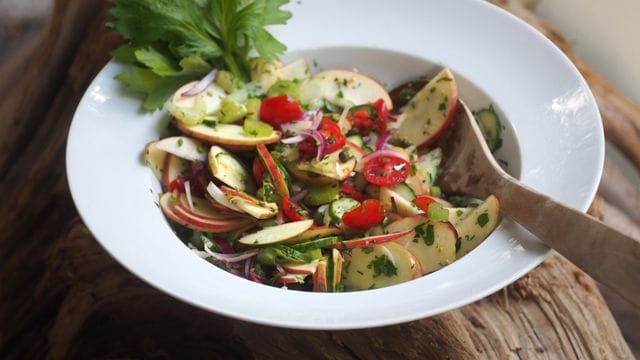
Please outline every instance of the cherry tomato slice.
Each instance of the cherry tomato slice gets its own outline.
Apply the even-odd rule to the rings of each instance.
[[[304,114],[298,103],[292,98],[287,95],[279,95],[281,96],[269,97],[264,99],[261,104],[259,112],[260,120],[266,122],[275,127],[279,127],[280,124],[294,121],[300,119]]]
[[[309,215],[307,211],[294,202],[289,199],[291,198],[284,196],[286,197],[282,197],[282,206],[285,216],[291,221],[299,221],[307,219]]]
[[[329,154],[341,149],[346,145],[346,138],[342,133],[341,129],[335,122],[327,118],[321,119],[318,130],[326,141],[327,145],[325,150],[325,154]],[[307,139],[299,144],[299,150],[304,154],[311,156],[315,156],[317,153],[317,145],[313,139]]]
[[[360,205],[354,209],[344,214],[341,221],[348,227],[363,231],[382,222],[384,218],[384,209],[381,205],[379,200],[375,199],[367,199]]]
[[[424,195],[422,195],[415,198],[414,197],[413,203],[416,205],[425,212],[428,212],[428,208],[430,203],[435,202],[437,201],[432,197]]]
[[[360,202],[364,201],[364,195],[360,192],[356,190],[352,182],[348,179],[347,179],[340,184],[340,189],[342,193],[345,197],[349,197]]]
[[[368,160],[364,163],[363,172],[365,179],[370,183],[381,186],[391,186],[402,182],[406,180],[409,174],[411,166],[408,161],[402,158],[390,155],[381,155],[379,156]]]

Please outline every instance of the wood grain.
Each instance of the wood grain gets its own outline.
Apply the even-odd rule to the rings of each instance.
[[[126,271],[99,246],[79,219],[68,192],[64,171],[64,150],[66,134],[74,109],[89,82],[109,58],[108,53],[120,41],[104,28],[106,4],[96,0],[57,0],[53,23],[43,34],[44,41],[34,46],[34,57],[22,59],[25,81],[17,82],[0,77],[0,89],[12,88],[8,97],[0,97],[0,181],[3,203],[0,207],[0,308],[0,358],[265,358],[419,358],[423,359],[528,358],[632,358],[631,354],[593,281],[558,255],[552,255],[539,267],[506,289],[466,307],[427,319],[401,325],[357,331],[315,332],[271,328],[228,319],[193,308],[150,287]]]

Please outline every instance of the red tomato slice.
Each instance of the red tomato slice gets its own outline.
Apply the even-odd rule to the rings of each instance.
[[[363,168],[363,173],[366,180],[373,184],[381,186],[391,186],[402,182],[406,180],[410,172],[411,166],[409,162],[403,158],[390,155],[381,155],[365,161]]]
[[[342,222],[349,227],[363,231],[382,222],[384,218],[384,209],[381,205],[379,200],[375,199],[369,199],[364,201],[361,205],[343,215]]]
[[[325,154],[329,154],[341,149],[346,145],[346,138],[342,133],[340,127],[335,122],[327,118],[321,120],[318,130],[326,141],[327,145],[325,150]],[[306,155],[315,156],[318,149],[314,139],[307,139],[299,144],[299,151]]]
[[[285,215],[289,220],[294,221],[299,221],[304,220],[308,218],[309,213],[297,204],[295,202],[291,201],[289,197],[282,197],[282,207]]]
[[[362,202],[364,199],[364,195],[360,192],[356,190],[350,179],[347,179],[340,184],[340,189],[343,195],[354,199],[357,201]]]
[[[429,203],[436,202],[436,201],[433,197],[422,195],[421,196],[417,196],[413,201],[413,203],[419,207],[421,209],[426,212],[428,212]]]
[[[281,96],[269,97],[264,99],[261,104],[259,112],[260,120],[266,122],[275,127],[279,127],[280,124],[294,121],[300,119],[304,114],[298,103],[292,98],[287,95],[279,95]]]

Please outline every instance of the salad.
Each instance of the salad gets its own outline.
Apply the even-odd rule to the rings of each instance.
[[[263,27],[286,22],[291,15],[280,8],[286,0],[183,0],[170,2],[146,0],[113,0],[111,27],[130,41],[114,51],[114,59],[130,63],[130,69],[116,77],[131,90],[144,95],[143,107],[149,111],[162,107],[171,115],[171,135],[145,145],[144,159],[164,188],[157,203],[180,239],[201,257],[227,271],[259,283],[292,289],[325,292],[360,290],[385,287],[418,278],[446,266],[473,249],[492,232],[499,222],[499,203],[493,195],[482,201],[442,193],[438,185],[442,151],[436,146],[457,112],[458,98],[455,76],[446,67],[428,81],[417,79],[389,92],[374,78],[354,70],[326,70],[313,74],[304,58],[284,65],[276,59],[286,48]],[[502,126],[492,107],[475,113],[491,149],[499,149]]]

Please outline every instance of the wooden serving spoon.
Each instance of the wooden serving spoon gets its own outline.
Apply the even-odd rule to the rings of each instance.
[[[563,205],[552,199],[526,186],[503,171],[493,157],[472,114],[466,105],[460,101],[456,117],[446,135],[439,142],[443,152],[442,178],[439,184],[444,192],[464,194],[478,198],[485,198],[492,193],[499,199],[501,211],[514,220],[572,262],[596,280],[609,287],[636,306],[640,307],[640,241],[625,235],[588,215]]]

